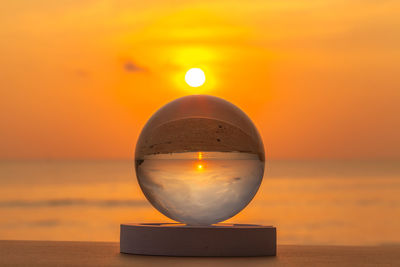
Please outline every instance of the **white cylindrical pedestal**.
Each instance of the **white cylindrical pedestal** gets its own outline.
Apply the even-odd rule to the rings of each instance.
[[[148,255],[179,256],[276,256],[276,228],[271,226],[267,226],[240,224],[218,224],[210,226],[191,226],[175,223],[169,223],[167,224],[121,224],[120,233],[120,253]]]

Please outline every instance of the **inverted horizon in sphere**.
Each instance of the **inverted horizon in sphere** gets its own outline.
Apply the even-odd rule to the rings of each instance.
[[[226,220],[237,214],[248,205],[255,195],[262,181],[264,172],[265,156],[262,140],[255,126],[247,115],[240,109],[224,99],[206,95],[191,95],[176,99],[160,108],[148,121],[141,132],[136,146],[135,157],[135,166],[137,179],[144,194],[151,204],[163,214],[173,220],[190,225],[210,225]]]
[[[190,225],[211,225],[226,220],[237,214],[248,205],[255,195],[262,181],[264,169],[264,163],[256,154],[237,152],[203,152],[204,158],[198,160],[198,152],[182,152],[180,153],[170,153],[147,155],[142,159],[136,160],[136,167],[139,183],[147,198],[157,210],[173,220]]]

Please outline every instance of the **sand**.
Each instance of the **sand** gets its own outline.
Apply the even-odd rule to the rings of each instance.
[[[247,133],[241,129],[229,123],[219,120],[203,118],[185,118],[164,123],[158,126],[153,129],[144,131],[141,135],[136,150],[136,157],[140,159],[145,155],[164,153],[172,153],[202,151],[210,151],[229,152],[236,151],[257,154],[262,161],[264,158],[264,151],[262,143],[256,138]]]
[[[136,148],[136,158],[141,160],[144,155],[163,153],[170,153],[208,151],[230,152],[235,151],[250,153],[258,154],[260,159],[264,160],[264,150],[260,135],[249,117],[241,110],[236,106],[223,99],[217,97],[206,95],[190,95],[175,100],[161,107],[148,121],[142,131],[139,137]]]
[[[81,242],[27,241],[0,241],[0,266],[7,266],[148,266],[241,266],[359,266],[400,266],[400,245],[386,246],[357,247],[345,246],[312,246],[282,245],[278,246],[278,255],[274,257],[251,257],[229,258],[162,257],[119,254],[119,243],[99,242]]]

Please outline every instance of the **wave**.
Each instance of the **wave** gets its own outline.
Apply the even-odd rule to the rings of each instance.
[[[115,200],[111,199],[105,200],[100,200],[78,199],[49,199],[47,200],[39,200],[35,201],[23,200],[0,201],[0,208],[3,207],[48,207],[71,206],[88,206],[109,207],[132,206],[146,206],[150,204],[145,200]]]

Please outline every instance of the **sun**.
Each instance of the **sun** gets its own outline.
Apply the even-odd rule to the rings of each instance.
[[[206,78],[204,72],[199,68],[192,68],[187,71],[185,76],[185,80],[188,85],[192,87],[198,87],[204,84]]]

